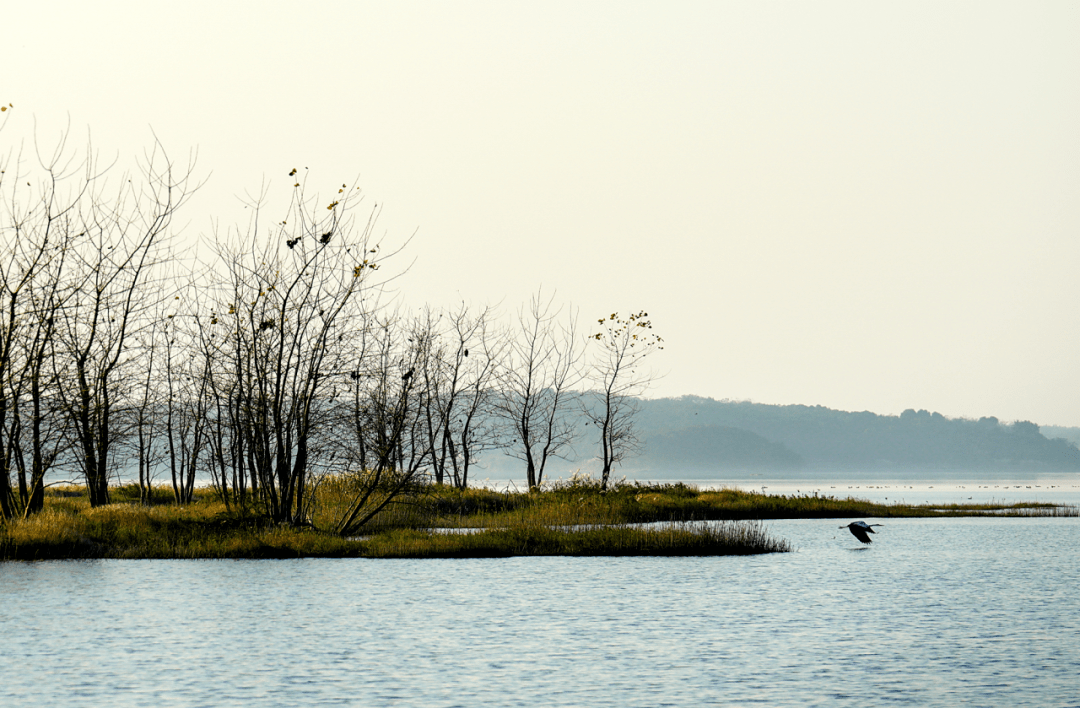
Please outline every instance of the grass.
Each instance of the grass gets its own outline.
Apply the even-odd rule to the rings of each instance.
[[[82,487],[58,487],[47,490],[44,512],[0,524],[0,560],[96,558],[490,557],[528,555],[731,555],[790,551],[786,541],[769,536],[762,519],[963,516],[1079,516],[1078,507],[1033,503],[1012,504],[930,505],[877,504],[865,500],[812,495],[773,495],[729,489],[703,490],[681,484],[650,485],[622,484],[603,492],[594,480],[576,478],[531,493],[427,486],[386,507],[365,528],[364,538],[345,538],[326,532],[356,493],[347,480],[329,479],[313,490],[312,526],[303,528],[274,524],[258,513],[230,511],[210,490],[199,490],[192,505],[176,506],[168,488],[155,489],[149,505],[138,504],[138,489],[131,486],[110,490],[116,503],[92,510]],[[648,522],[690,522],[644,526]]]
[[[445,557],[496,557],[542,555],[577,556],[696,556],[741,555],[792,551],[788,541],[771,537],[760,521],[744,522],[699,522],[689,525],[668,525],[657,528],[645,528],[628,525],[602,525],[567,529],[525,524],[481,530],[475,533],[456,534],[414,530],[401,530],[383,533],[371,538],[365,549],[365,556],[386,558]]]
[[[433,504],[434,525],[448,527],[491,527],[519,521],[551,526],[595,523],[618,524],[666,521],[816,518],[979,516],[1079,516],[1077,507],[1043,503],[943,505],[880,504],[861,499],[814,495],[771,495],[734,489],[704,490],[680,483],[655,485],[623,484],[603,492],[593,480],[578,478],[549,486],[542,492],[501,492],[485,489],[440,489]]]
[[[277,558],[317,556],[336,557],[360,555],[358,543],[308,529],[269,524],[258,516],[229,514],[223,504],[208,496],[189,506],[157,505],[147,507],[130,503],[117,503],[93,509],[85,498],[62,497],[58,501],[48,497],[45,510],[28,518],[9,522],[0,531],[0,558],[7,560],[29,560],[75,558]]]

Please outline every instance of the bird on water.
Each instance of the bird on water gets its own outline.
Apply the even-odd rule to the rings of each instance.
[[[868,534],[875,533],[871,527],[884,525],[880,524],[873,524],[869,525],[862,521],[857,521],[838,528],[848,528],[854,536],[860,541],[865,544],[873,543]]]

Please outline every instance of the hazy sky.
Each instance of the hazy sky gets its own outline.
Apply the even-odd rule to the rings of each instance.
[[[584,322],[614,311],[647,310],[668,346],[654,361],[664,374],[651,395],[687,394],[897,414],[909,406],[955,415],[1080,426],[1080,2],[627,2],[276,2],[90,3],[0,0],[0,102],[16,105],[0,139],[5,150],[34,135],[51,140],[69,120],[80,138],[88,128],[102,154],[135,155],[157,136],[175,156],[197,147],[206,184],[187,210],[187,238],[209,232],[212,216],[226,224],[244,220],[237,197],[270,181],[274,195],[287,193],[289,169],[308,168],[309,184],[328,193],[354,178],[382,208],[387,243],[417,234],[407,253],[414,266],[399,284],[409,304],[497,303],[509,314],[540,286],[579,308]]]

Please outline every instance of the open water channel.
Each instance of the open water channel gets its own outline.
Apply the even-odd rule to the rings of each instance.
[[[798,552],[750,557],[688,558],[526,558],[467,560],[130,561],[0,563],[0,706],[240,706],[257,705],[444,706],[696,706],[700,705],[945,706],[1080,706],[1080,518],[966,518],[962,519],[884,519],[872,546],[863,546],[834,520],[768,522],[769,529],[795,543]]]

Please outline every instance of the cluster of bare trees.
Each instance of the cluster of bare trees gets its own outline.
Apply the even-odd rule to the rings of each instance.
[[[171,230],[175,215],[196,190],[191,159],[178,166],[156,145],[143,156],[137,173],[116,175],[114,166],[99,167],[89,147],[77,160],[62,141],[49,155],[11,153],[0,166],[0,245],[4,253],[0,273],[0,511],[6,519],[41,509],[46,478],[84,481],[94,507],[109,503],[109,482],[130,477],[147,495],[153,483],[167,480],[178,503],[190,502],[197,480],[210,480],[227,504],[261,510],[276,521],[303,524],[311,517],[311,490],[328,475],[353,475],[364,480],[335,530],[351,534],[397,494],[422,479],[465,487],[480,455],[499,447],[524,461],[529,487],[543,483],[546,463],[570,449],[575,417],[586,416],[596,427],[603,452],[603,479],[634,443],[629,397],[639,394],[647,381],[634,367],[647,350],[645,314],[600,320],[602,334],[581,336],[575,322],[539,295],[517,313],[513,328],[502,327],[489,307],[405,312],[386,303],[383,265],[396,253],[375,241],[378,207],[365,208],[359,188],[344,183],[330,199],[306,196],[305,181],[294,173],[293,199],[280,220],[268,219],[261,198],[250,205],[250,223],[206,237],[202,259],[182,257]],[[586,342],[596,350],[591,365],[585,366]]]
[[[4,313],[0,330],[0,509],[5,517],[41,509],[44,477],[64,456],[79,467],[94,505],[108,503],[108,480],[116,462],[116,449],[121,440],[117,416],[126,403],[138,353],[133,344],[140,329],[145,327],[155,303],[145,295],[161,288],[156,282],[174,215],[191,193],[190,169],[177,170],[157,146],[144,156],[138,179],[125,174],[110,182],[95,159],[72,160],[63,140],[50,155],[34,155],[42,169],[28,174],[23,153],[10,156],[1,165],[3,254],[0,287]]]

